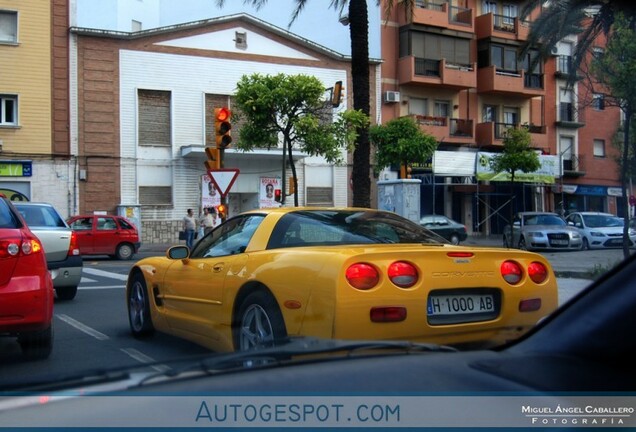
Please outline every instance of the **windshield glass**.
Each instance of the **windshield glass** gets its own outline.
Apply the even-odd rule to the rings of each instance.
[[[382,243],[421,243],[434,244],[446,241],[424,228],[403,218],[399,218],[390,213],[380,213],[357,211],[340,212],[332,211],[321,211],[319,212],[295,212],[285,215],[278,223],[272,232],[272,236],[268,244],[268,249],[292,246],[313,246],[322,245],[329,246]]]
[[[613,216],[603,215],[588,215],[583,217],[586,225],[591,228],[608,227],[621,227],[624,225],[624,221],[621,219]]]

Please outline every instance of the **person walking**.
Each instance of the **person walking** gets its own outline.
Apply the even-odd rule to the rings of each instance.
[[[192,209],[187,209],[187,215],[183,219],[183,229],[185,233],[186,239],[186,244],[191,250],[194,242],[194,236],[197,225],[195,217]]]
[[[216,225],[216,212],[214,208],[204,208],[204,215],[201,221],[201,225],[204,230],[204,235],[207,235]]]

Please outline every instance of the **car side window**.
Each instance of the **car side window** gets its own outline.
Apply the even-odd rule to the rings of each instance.
[[[214,230],[211,234],[204,237],[194,247],[189,257],[200,258],[215,257],[239,254],[245,251],[254,233],[264,218],[264,215],[246,215],[230,219]]]
[[[117,226],[115,222],[112,218],[108,218],[100,217],[97,220],[97,230],[113,230],[117,229]]]
[[[121,229],[132,230],[134,229],[134,227],[124,219],[119,219],[118,221],[121,228]]]
[[[0,200],[0,228],[17,228],[19,225],[18,221],[13,214],[8,206],[4,200]]]
[[[80,218],[75,220],[70,224],[72,229],[75,230],[91,230],[92,228],[92,218]]]

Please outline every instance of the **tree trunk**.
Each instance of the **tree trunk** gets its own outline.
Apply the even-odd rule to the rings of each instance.
[[[288,144],[288,150],[289,162],[292,173],[292,178],[289,183],[294,182],[294,207],[298,207],[299,203],[298,200],[297,177],[296,172],[296,168],[293,160],[292,149],[292,145],[291,140]],[[286,191],[284,188],[281,192],[281,195],[286,195]]]
[[[353,108],[370,116],[370,83],[368,37],[368,13],[366,0],[350,0],[348,13],[351,42],[351,68],[353,92]],[[352,180],[353,194],[353,206],[367,208],[371,206],[370,196],[371,192],[371,181],[370,146],[368,128],[364,127],[358,130],[359,134],[356,141],[353,156]]]

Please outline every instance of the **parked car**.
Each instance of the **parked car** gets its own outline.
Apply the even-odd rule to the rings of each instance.
[[[83,262],[74,233],[58,212],[53,205],[47,203],[25,202],[14,202],[15,206],[22,215],[31,230],[42,242],[46,256],[48,268],[51,273],[57,298],[61,300],[70,300],[75,298],[82,276]]]
[[[135,225],[130,221],[122,216],[110,215],[78,215],[68,219],[69,224],[76,234],[79,247],[82,255],[105,255],[122,260],[130,260],[138,252],[141,245],[138,231]]]
[[[130,269],[126,290],[130,327],[133,336],[139,337],[151,334],[156,330],[185,338],[217,351],[243,350],[280,340],[287,336],[309,336],[350,339],[404,339],[458,345],[472,343],[482,345],[502,342],[518,337],[557,307],[556,278],[548,261],[539,254],[495,248],[471,248],[450,245],[423,227],[394,213],[364,209],[277,208],[255,210],[232,217],[200,240],[191,251],[185,246],[171,246],[166,256],[144,258]]]
[[[575,212],[569,214],[566,218],[566,222],[579,230],[582,236],[583,245],[583,249],[619,248],[623,246],[623,234],[624,220],[609,213],[593,212]],[[628,234],[630,238],[629,243],[630,247],[634,245],[636,241],[636,230],[630,227]]]
[[[426,215],[421,217],[419,224],[434,232],[447,240],[457,246],[461,241],[465,241],[467,237],[467,230],[465,226],[443,215]]]
[[[547,212],[520,212],[514,216],[512,234],[509,224],[504,228],[503,241],[503,246],[507,248],[512,247],[516,247],[523,250],[580,250],[583,244],[581,235],[577,229],[568,225],[558,214]]]
[[[0,194],[0,335],[16,337],[24,355],[30,358],[47,358],[52,350],[53,336],[52,323],[54,296],[53,283],[47,264],[42,241],[31,231],[22,217],[6,196]]]

